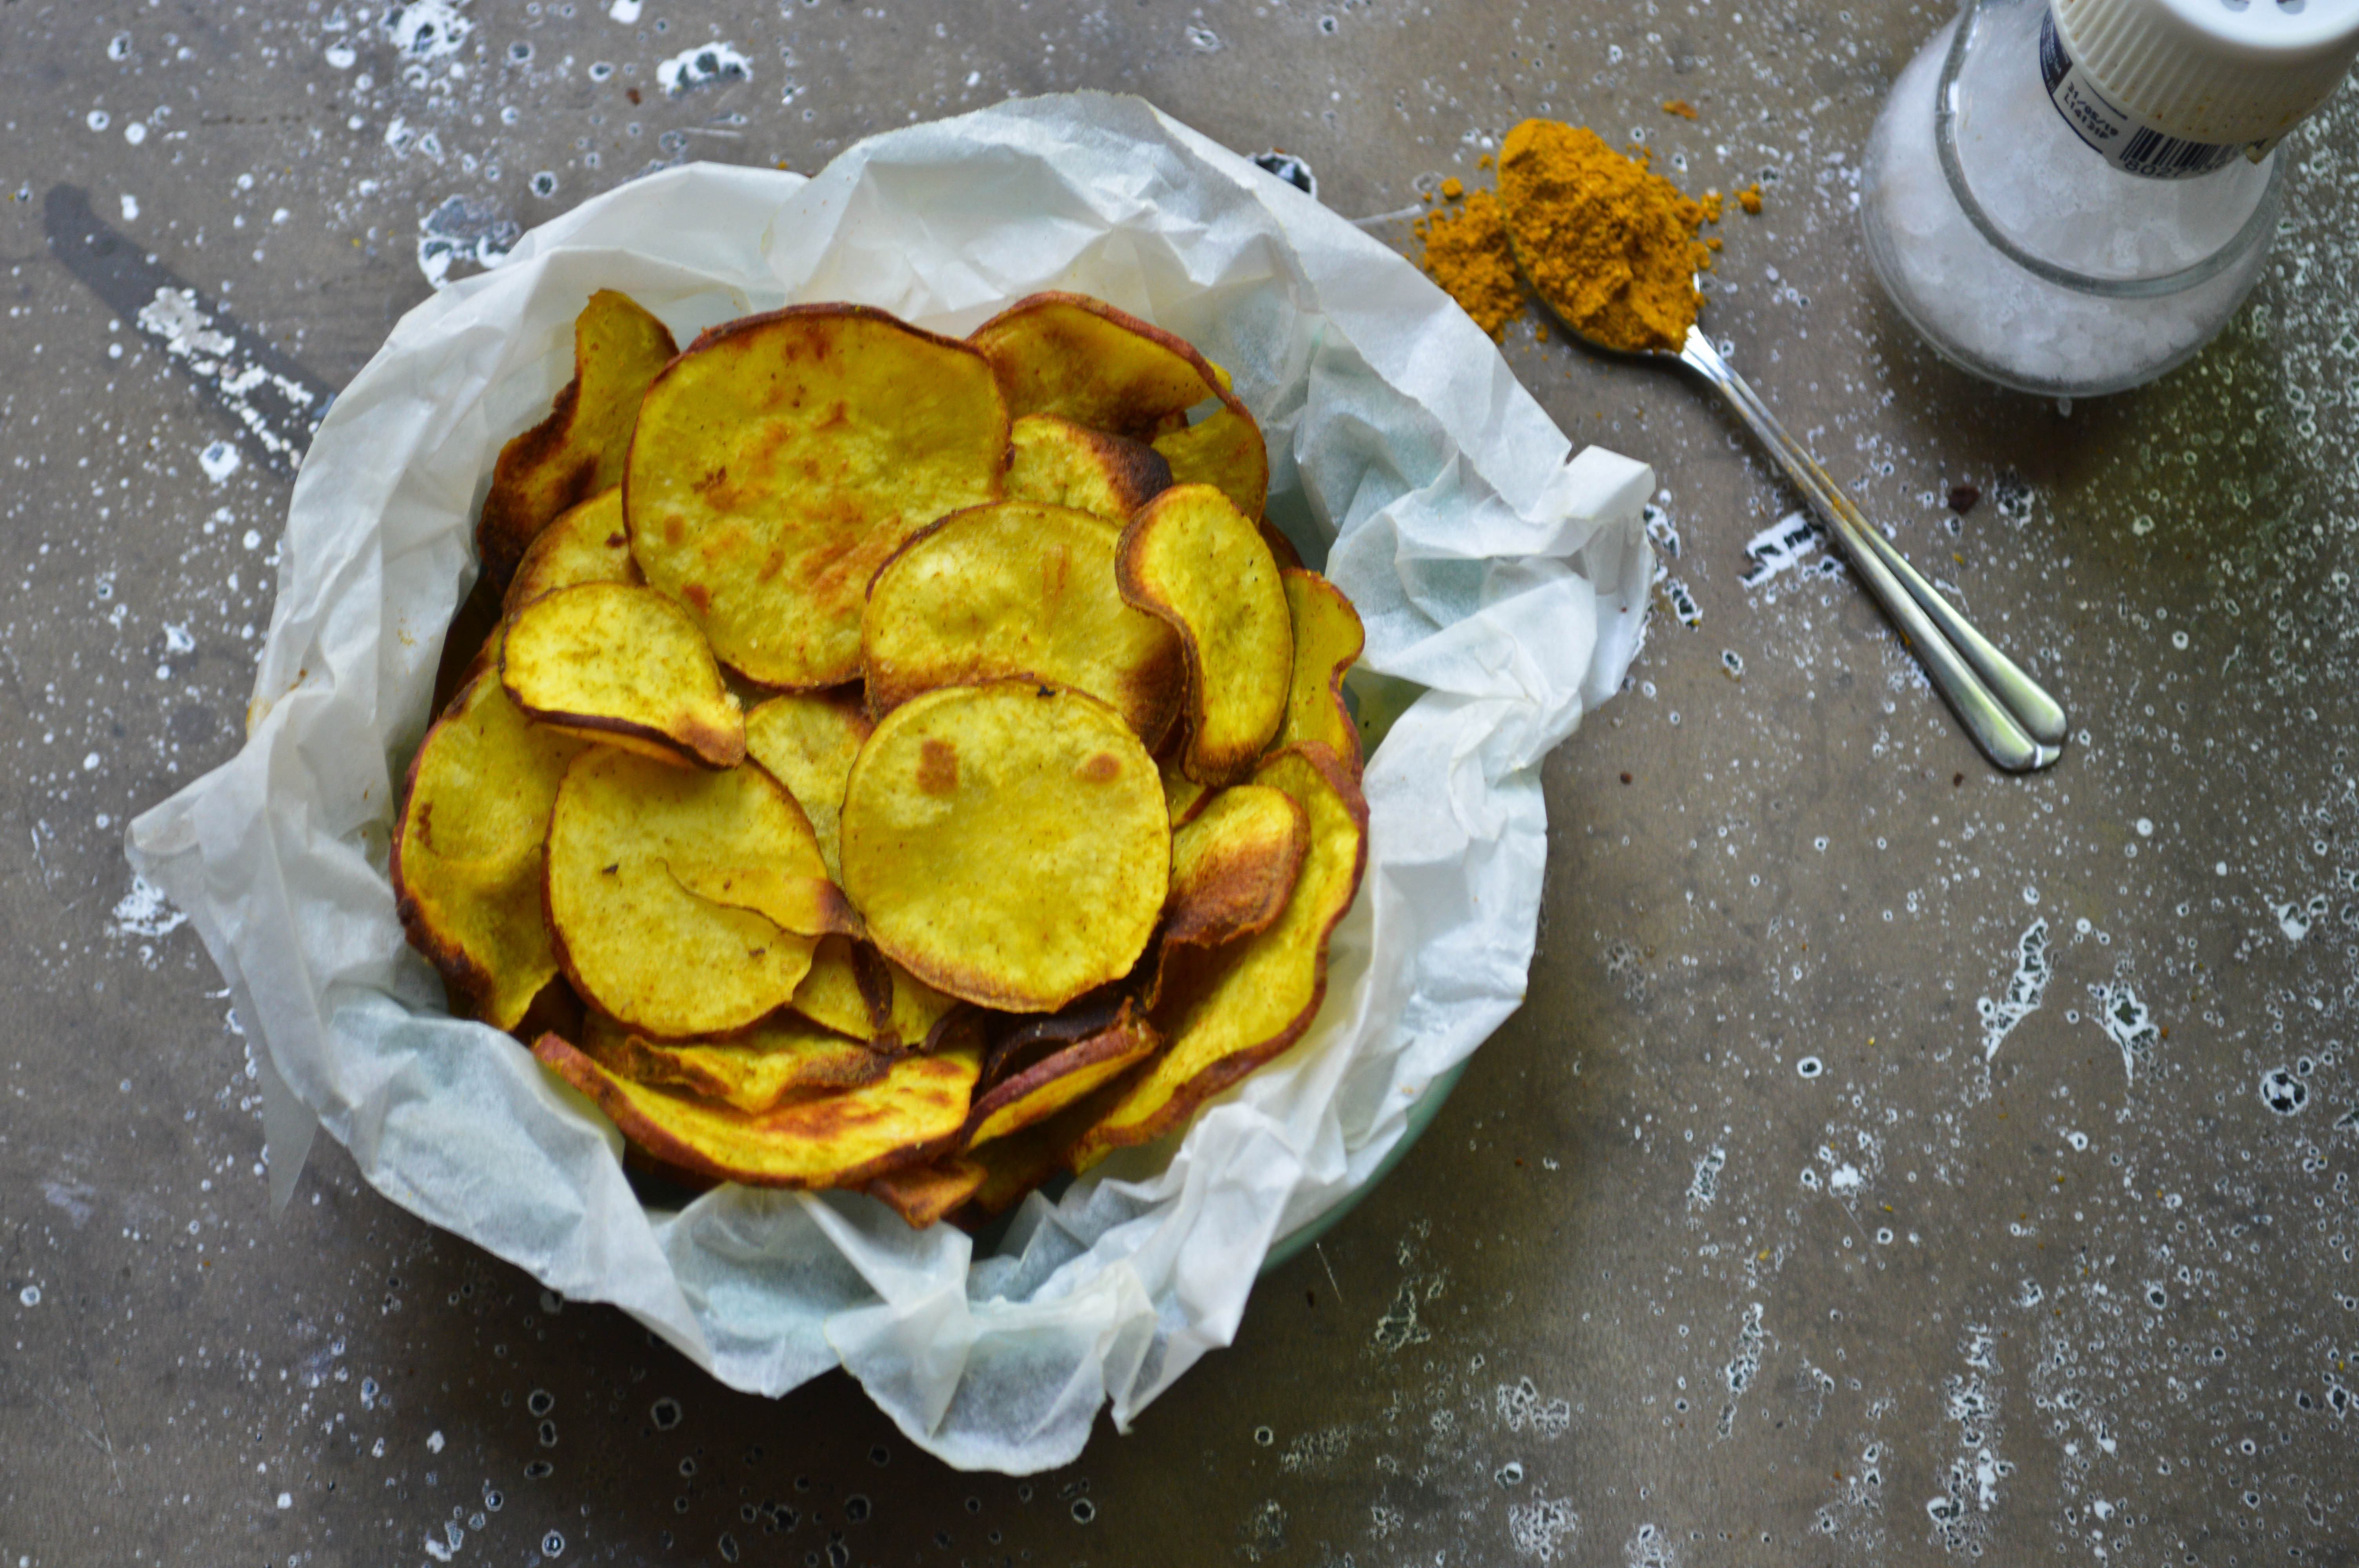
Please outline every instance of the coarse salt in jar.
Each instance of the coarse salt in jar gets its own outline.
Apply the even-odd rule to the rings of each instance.
[[[2279,140],[2333,94],[2359,49],[2359,5],[2346,0],[1973,0],[1911,60],[1891,89],[1864,161],[1862,211],[1870,262],[1897,308],[1942,355],[1981,377],[2023,391],[2064,397],[2112,392],[2153,380],[2193,354],[2223,327],[2260,274],[2277,224]]]

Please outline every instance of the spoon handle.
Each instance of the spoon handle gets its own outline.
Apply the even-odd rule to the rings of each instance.
[[[2044,768],[2058,760],[2069,724],[2061,706],[1981,633],[1875,529],[1802,445],[1787,433],[1753,389],[1731,368],[1699,329],[1690,327],[1679,358],[1718,389],[1832,528],[1855,570],[1985,755],[2004,770],[2022,772]]]

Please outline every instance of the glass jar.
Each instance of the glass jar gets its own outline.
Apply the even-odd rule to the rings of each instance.
[[[1909,62],[1890,92],[1863,163],[1862,215],[1870,263],[1896,307],[1944,358],[2000,385],[2047,395],[2093,395],[2144,384],[2186,361],[2220,331],[2257,279],[2275,233],[2279,202],[2278,153],[2234,157],[2205,172],[2175,178],[2125,171],[2077,135],[2049,96],[2054,42],[2049,0],[1973,0]],[[2163,159],[2186,146],[2162,139]]]

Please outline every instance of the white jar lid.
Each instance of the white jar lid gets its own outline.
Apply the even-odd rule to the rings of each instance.
[[[2273,144],[2332,95],[2359,51],[2359,4],[2352,0],[2051,0],[2058,39],[2102,95],[2159,132],[2194,143],[2239,146]]]

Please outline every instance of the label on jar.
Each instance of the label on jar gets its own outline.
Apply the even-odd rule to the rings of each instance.
[[[2180,179],[2207,174],[2225,166],[2243,151],[2240,145],[2205,143],[2175,136],[2115,104],[2098,91],[2093,79],[2071,57],[2058,32],[2052,10],[2043,16],[2039,45],[2041,73],[2051,103],[2078,136],[2114,167],[2138,177]]]

